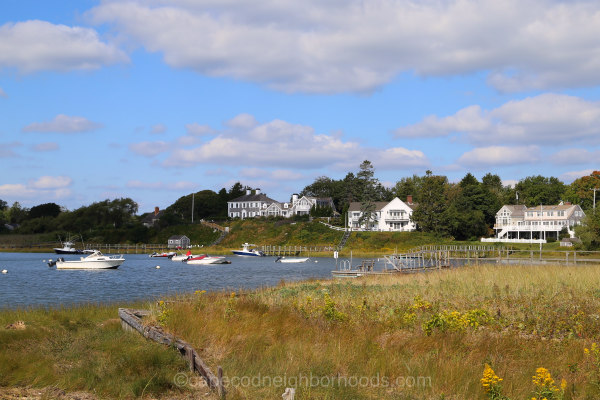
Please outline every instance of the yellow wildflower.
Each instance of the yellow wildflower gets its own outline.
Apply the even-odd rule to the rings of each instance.
[[[493,370],[488,364],[485,364],[483,375],[480,381],[483,387],[486,392],[490,392],[498,387],[499,383],[504,379],[498,377]]]

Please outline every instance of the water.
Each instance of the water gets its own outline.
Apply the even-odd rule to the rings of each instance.
[[[312,258],[307,263],[291,264],[274,263],[276,257],[227,257],[233,263],[221,265],[189,265],[163,258],[150,258],[146,255],[124,255],[126,260],[117,270],[60,270],[49,268],[43,260],[56,259],[57,254],[27,253],[0,253],[0,270],[7,269],[8,274],[0,274],[0,308],[14,308],[28,306],[51,306],[90,303],[125,302],[143,299],[150,299],[177,293],[186,293],[202,290],[212,291],[226,289],[236,290],[242,288],[247,289],[277,285],[281,280],[290,281],[331,277],[331,271],[335,269],[335,260],[331,258]],[[60,255],[66,259],[75,259],[80,256]],[[155,269],[158,264],[161,268]]]

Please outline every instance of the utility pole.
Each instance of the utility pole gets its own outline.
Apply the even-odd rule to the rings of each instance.
[[[192,224],[194,220],[194,205],[195,193],[193,193],[192,202],[191,219]]]
[[[589,190],[593,190],[594,194],[593,201],[593,209],[595,213],[596,197],[596,191],[600,189],[597,188],[593,188]]]

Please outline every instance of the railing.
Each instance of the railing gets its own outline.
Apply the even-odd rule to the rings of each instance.
[[[332,229],[340,231],[345,231],[346,229],[346,228],[334,226],[330,224],[323,221],[318,221],[322,224]]]

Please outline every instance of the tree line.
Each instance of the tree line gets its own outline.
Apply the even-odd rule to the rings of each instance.
[[[412,217],[420,230],[444,236],[451,236],[459,240],[474,239],[482,236],[491,235],[496,213],[504,204],[523,204],[529,207],[545,204],[557,204],[561,201],[568,201],[580,205],[589,215],[594,203],[594,188],[600,188],[600,170],[582,177],[567,185],[555,177],[531,176],[522,179],[513,186],[504,185],[497,174],[487,173],[479,180],[469,172],[458,182],[450,182],[446,176],[433,174],[430,170],[421,176],[417,175],[401,178],[393,187],[385,187],[375,176],[375,169],[371,161],[365,160],[356,173],[348,172],[344,178],[336,180],[325,176],[319,177],[300,191],[300,196],[331,197],[336,209],[315,209],[311,213],[315,216],[345,215],[351,202],[359,202],[365,219],[372,218],[376,202],[389,201],[397,197],[405,202],[410,195],[417,206]],[[193,214],[194,220],[204,219],[227,220],[227,202],[245,194],[249,187],[237,182],[228,189],[223,188],[219,191],[203,190],[180,197],[162,212],[157,226],[147,228],[142,224],[145,214],[138,215],[138,204],[130,198],[99,201],[71,211],[54,203],[45,203],[26,209],[16,202],[11,206],[0,199],[0,232],[33,233],[64,232],[86,233],[106,242],[116,242],[128,240],[134,242],[145,242],[160,230],[171,226],[191,223]],[[600,237],[600,220],[597,229],[581,233],[585,237]],[[595,225],[589,222],[588,227]]]

